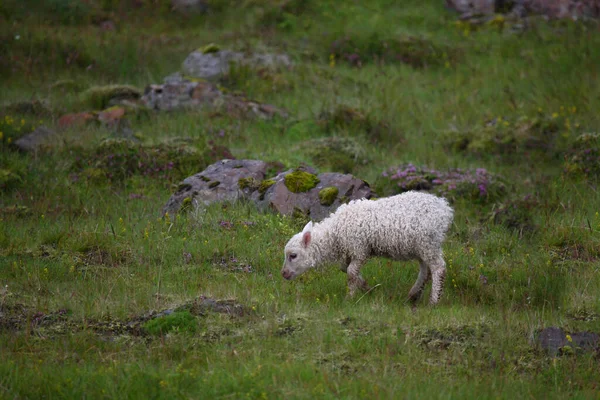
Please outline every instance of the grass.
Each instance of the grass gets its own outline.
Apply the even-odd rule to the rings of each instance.
[[[41,99],[49,110],[12,106],[0,113],[0,397],[13,398],[489,398],[596,398],[600,376],[597,354],[578,353],[553,358],[531,344],[537,330],[556,325],[568,331],[600,331],[600,199],[596,166],[580,164],[592,159],[576,138],[582,133],[598,133],[600,35],[595,24],[531,19],[526,30],[512,34],[510,23],[474,27],[460,23],[437,2],[377,0],[363,5],[330,1],[248,2],[236,10],[214,0],[212,14],[184,17],[144,1],[138,9],[125,2],[88,2],[89,8],[55,0],[28,12],[15,0],[0,4],[0,106]],[[290,168],[315,162],[314,144],[325,144],[330,137],[358,148],[361,160],[353,164],[322,162],[321,172],[342,168],[375,185],[390,167],[412,164],[438,170],[483,168],[504,178],[506,192],[492,201],[455,198],[456,218],[444,248],[449,271],[442,303],[434,309],[423,302],[412,311],[406,296],[417,275],[418,265],[373,258],[364,268],[364,276],[375,289],[363,297],[346,301],[346,278],[334,267],[309,272],[291,283],[280,278],[283,246],[305,221],[260,212],[249,203],[224,204],[161,218],[161,209],[184,176],[197,172],[186,157],[197,152],[200,169],[225,146],[235,157],[279,162]],[[230,90],[244,92],[248,98],[285,108],[292,117],[268,121],[217,114],[209,110],[135,114],[128,120],[139,145],[114,141],[118,134],[99,124],[68,128],[51,138],[50,147],[31,155],[14,150],[13,142],[40,124],[57,130],[62,114],[89,110],[85,90],[104,85],[131,85],[140,90],[177,70],[188,53],[211,42],[223,48],[288,53],[296,64],[292,69],[258,72],[248,68],[235,69],[220,82]],[[412,62],[406,48],[384,50],[385,40],[426,44],[449,52],[438,61]],[[145,322],[146,315],[187,304],[199,298],[234,301],[244,312],[234,313],[217,308],[188,309]],[[521,128],[536,119],[558,126],[547,146],[531,148],[545,133]],[[333,45],[345,37],[360,58],[360,66],[332,53]],[[119,164],[105,161],[107,143],[121,146]],[[179,170],[153,171],[168,162],[170,156]],[[115,30],[102,30],[101,21],[114,21]],[[466,139],[475,145],[463,149],[455,143]],[[153,332],[137,329],[143,321]],[[393,50],[403,55],[395,62]]]

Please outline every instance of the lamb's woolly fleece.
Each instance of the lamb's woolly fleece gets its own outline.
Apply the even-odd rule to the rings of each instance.
[[[419,259],[425,262],[434,261],[441,256],[441,245],[445,238],[446,233],[453,219],[453,210],[444,199],[425,193],[410,191],[396,196],[374,200],[357,200],[341,206],[328,218],[312,227],[310,244],[299,258],[297,266],[292,267],[296,276],[308,269],[329,261],[349,262],[354,260],[362,262],[372,256],[382,256],[397,260]],[[302,232],[292,237],[286,246],[286,264],[289,264],[287,254],[302,247]]]

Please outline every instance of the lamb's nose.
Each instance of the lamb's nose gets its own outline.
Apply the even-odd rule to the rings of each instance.
[[[287,270],[283,270],[282,272],[282,276],[286,279],[290,279],[291,275],[291,272]]]

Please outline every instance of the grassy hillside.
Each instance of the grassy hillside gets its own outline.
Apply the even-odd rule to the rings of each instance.
[[[501,15],[481,25],[461,22],[438,1],[390,1],[352,2],[304,0],[209,1],[209,14],[182,15],[170,10],[168,1],[6,1],[0,8],[0,398],[565,398],[597,398],[600,379],[599,354],[570,347],[553,356],[533,345],[537,331],[550,326],[600,333],[600,138],[600,83],[598,79],[600,31],[596,22],[513,20]],[[306,220],[259,212],[251,203],[214,204],[204,209],[161,218],[161,209],[181,180],[220,158],[225,146],[237,158],[279,162],[289,169],[305,163],[322,171],[349,172],[369,182],[382,197],[402,190],[392,175],[409,164],[432,171],[486,169],[496,183],[473,193],[449,190],[456,216],[444,248],[449,271],[442,303],[434,308],[422,302],[412,310],[406,296],[418,273],[418,263],[372,259],[362,271],[375,290],[347,301],[346,278],[333,266],[310,272],[290,283],[280,277],[284,245]],[[136,144],[105,153],[106,139],[119,138],[120,132],[98,123],[61,127],[58,120],[65,114],[99,109],[88,88],[111,84],[129,84],[141,90],[178,70],[189,52],[211,43],[225,49],[289,54],[295,66],[265,71],[236,67],[218,83],[223,89],[288,110],[290,117],[265,120],[209,110],[133,113],[127,120]],[[363,163],[336,162],[335,154],[315,155],[313,139],[343,137],[359,149]],[[43,151],[21,154],[13,147],[16,140],[41,124],[58,132]],[[170,150],[169,143],[183,142],[197,157]],[[165,309],[175,312],[149,319]]]

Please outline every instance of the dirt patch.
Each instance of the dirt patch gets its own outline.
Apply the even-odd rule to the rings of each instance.
[[[452,347],[469,348],[477,347],[478,343],[489,333],[489,327],[484,324],[479,324],[469,325],[466,324],[462,325],[449,325],[444,327],[434,328],[417,329],[410,332],[407,336],[411,337],[413,341],[430,350],[446,350]]]
[[[134,317],[128,320],[104,319],[90,319],[76,320],[70,318],[71,312],[65,309],[49,312],[43,312],[19,303],[0,306],[0,331],[19,331],[27,329],[35,331],[41,334],[67,334],[80,331],[90,331],[100,335],[118,336],[122,335],[141,336],[147,336],[146,324],[150,321],[187,312],[194,317],[205,317],[212,313],[226,314],[232,317],[240,317],[252,315],[254,311],[232,299],[218,300],[202,296],[196,299],[177,306],[159,311],[151,311],[145,314]]]

